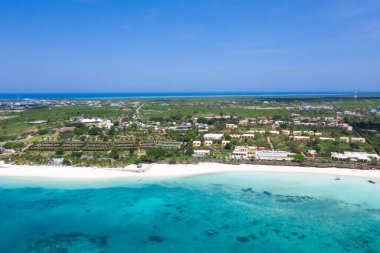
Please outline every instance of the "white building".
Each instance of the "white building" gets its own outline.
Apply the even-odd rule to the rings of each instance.
[[[284,151],[275,151],[267,150],[263,150],[261,151],[257,151],[256,155],[256,159],[263,160],[291,160],[292,158],[290,157],[291,153]]]
[[[350,138],[348,137],[340,137],[339,140],[340,142],[349,143],[350,142]]]
[[[289,136],[289,139],[293,140],[298,141],[310,140],[310,137],[308,136],[300,136],[296,135],[298,136]]]
[[[301,136],[302,135],[302,131],[293,131],[293,135],[297,136]]]
[[[373,159],[376,160],[380,160],[380,156],[376,154],[370,154],[363,152],[348,152],[346,151],[342,153],[332,152],[331,154],[331,158],[338,160],[343,160],[358,161],[369,162]]]
[[[200,147],[201,145],[201,141],[193,141],[193,147]]]
[[[223,140],[222,142],[222,146],[225,146],[229,143],[231,142],[227,140]]]
[[[219,134],[209,133],[207,134],[205,134],[204,137],[206,140],[218,140],[222,138],[223,136],[223,134]]]
[[[107,120],[102,124],[101,125],[103,126],[107,129],[109,129],[113,126],[115,125],[110,121],[112,120]]]
[[[242,137],[247,138],[254,138],[255,136],[255,135],[250,133],[246,133],[242,135]]]
[[[335,138],[323,137],[319,137],[319,140],[324,141],[335,141]]]
[[[356,143],[365,143],[366,142],[365,138],[357,137],[352,137],[351,140],[351,142]]]
[[[212,146],[213,145],[213,141],[211,140],[205,140],[204,143],[205,146]]]

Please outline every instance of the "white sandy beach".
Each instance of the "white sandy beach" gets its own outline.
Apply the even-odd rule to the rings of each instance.
[[[351,176],[362,177],[370,179],[380,179],[380,170],[358,170],[335,168],[321,168],[309,167],[287,166],[253,165],[248,165],[244,164],[238,165],[232,165],[213,163],[202,163],[200,164],[179,165],[157,164],[153,164],[148,171],[138,173],[134,172],[111,169],[91,167],[74,167],[52,166],[9,165],[4,167],[0,167],[0,177],[44,178],[61,179],[101,179],[124,178],[132,178],[161,177],[165,178],[176,177],[181,177],[222,172],[234,172],[241,171],[254,172],[293,173],[320,174],[324,174],[336,176]],[[132,165],[125,168],[128,169],[135,169],[136,165]]]

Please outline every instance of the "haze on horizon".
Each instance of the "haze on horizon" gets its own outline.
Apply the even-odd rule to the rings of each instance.
[[[274,1],[227,0],[137,1],[109,0],[65,0],[57,1],[1,0],[0,5],[0,93],[61,92],[188,92],[196,91],[211,92],[238,91],[351,91],[355,89],[362,91],[379,91],[380,70],[380,0],[320,0],[308,1],[294,0]]]

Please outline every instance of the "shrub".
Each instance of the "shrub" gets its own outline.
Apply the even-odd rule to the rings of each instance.
[[[302,162],[306,159],[305,158],[302,154],[296,154],[293,158],[294,160],[292,161],[298,162]]]
[[[6,149],[9,149],[20,148],[24,147],[24,143],[22,142],[9,142],[5,144],[2,146]]]
[[[55,150],[55,154],[58,155],[63,155],[64,153],[64,149],[62,148],[58,148]]]

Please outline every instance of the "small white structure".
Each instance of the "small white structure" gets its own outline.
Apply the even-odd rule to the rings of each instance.
[[[365,143],[366,141],[366,139],[365,138],[357,137],[352,137],[351,140],[351,142],[356,143]]]
[[[247,138],[254,138],[255,136],[255,134],[250,133],[246,133],[242,135],[242,137]]]
[[[350,138],[348,137],[340,137],[339,140],[340,142],[349,143],[350,142]]]
[[[201,145],[201,141],[193,141],[193,147],[200,147]]]
[[[298,136],[290,136],[289,139],[296,141],[301,141],[310,140],[310,137],[308,136],[300,136],[296,135]]]
[[[218,140],[222,138],[223,136],[223,134],[208,133],[204,135],[204,138],[207,140]]]
[[[280,133],[280,132],[275,130],[271,130],[270,132],[269,130],[269,133],[275,135],[279,135]]]
[[[223,140],[222,142],[222,146],[225,146],[229,143],[231,142],[227,140]]]
[[[289,136],[291,132],[288,130],[281,130],[281,134],[287,136]]]
[[[204,145],[207,146],[212,146],[213,145],[213,141],[211,140],[205,140]]]
[[[301,136],[302,135],[302,131],[293,131],[293,135],[296,136]]]
[[[230,134],[230,137],[233,138],[241,138],[241,135],[239,134]]]
[[[113,126],[115,125],[110,121],[112,120],[106,120],[102,125],[107,129],[109,129]]]
[[[64,158],[54,158],[52,159],[53,165],[62,165],[64,160]]]
[[[319,140],[324,141],[335,141],[335,138],[323,137],[319,137]]]

